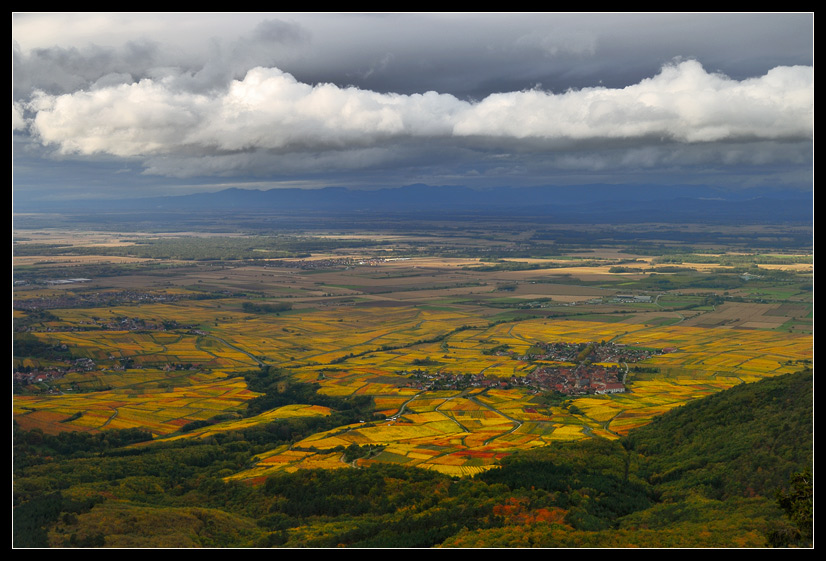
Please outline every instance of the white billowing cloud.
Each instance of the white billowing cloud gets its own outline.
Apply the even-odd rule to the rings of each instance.
[[[57,145],[61,153],[86,155],[105,153],[121,156],[143,156],[199,150],[215,151],[274,150],[298,147],[308,148],[339,147],[353,144],[370,145],[385,139],[402,136],[450,136],[454,114],[468,105],[454,97],[431,92],[408,96],[378,93],[354,88],[341,88],[332,84],[308,85],[279,70],[257,68],[249,71],[243,81],[234,81],[223,95],[211,97],[201,94],[178,92],[161,82],[146,80],[133,84],[57,96],[38,93],[28,107],[37,114],[33,121],[34,130],[44,144]]]
[[[257,68],[250,71],[243,81],[235,81],[220,101],[217,113],[203,122],[203,126],[189,137],[187,141],[226,150],[261,149],[279,149],[292,146],[319,147],[340,147],[353,144],[373,144],[384,139],[402,136],[442,136],[450,134],[452,114],[465,105],[452,96],[430,93],[408,96],[376,93],[351,87],[341,88],[332,84],[309,85],[298,82],[290,75],[274,69]]]
[[[454,129],[456,135],[501,135],[517,138],[537,138],[583,140],[596,139],[631,139],[643,137],[655,137],[682,142],[704,142],[748,138],[766,139],[810,137],[813,124],[813,71],[811,67],[793,67],[775,68],[762,77],[739,82],[720,75],[707,73],[695,60],[665,67],[659,75],[623,89],[591,88],[556,95],[538,91],[531,91],[491,95],[461,116]]]
[[[204,110],[215,102],[202,95],[178,94],[170,91],[160,83],[145,80],[137,83],[58,96],[37,94],[28,108],[36,112],[33,122],[34,131],[45,145],[59,145],[60,153],[88,155],[100,153],[126,157],[178,151],[186,131],[200,126],[206,114]]]
[[[109,85],[100,82],[93,90],[61,95],[36,94],[26,105],[32,131],[43,144],[54,146],[63,154],[107,154],[125,157],[178,157],[268,151],[275,153],[384,146],[399,141],[440,139],[458,144],[527,140],[534,151],[593,142],[672,142],[691,143],[783,139],[810,139],[813,133],[813,69],[809,67],[777,67],[760,77],[739,81],[706,71],[698,62],[688,61],[664,67],[658,75],[622,89],[590,88],[556,94],[535,90],[490,95],[477,103],[462,101],[452,95],[433,92],[411,95],[387,94],[326,83],[315,85],[299,82],[291,75],[274,68],[256,68],[213,95],[183,91],[173,79]],[[13,127],[20,126],[13,109]]]

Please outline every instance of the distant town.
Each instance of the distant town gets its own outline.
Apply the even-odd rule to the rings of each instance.
[[[628,371],[627,364],[642,361],[656,355],[673,352],[674,348],[656,349],[633,347],[606,342],[576,343],[555,342],[532,345],[525,354],[519,355],[511,351],[504,345],[492,349],[486,353],[531,362],[541,361],[565,363],[557,365],[541,364],[528,374],[506,378],[481,374],[460,374],[440,371],[430,372],[419,369],[411,372],[410,385],[421,390],[483,388],[498,388],[507,389],[520,387],[536,393],[553,392],[574,396],[579,395],[621,393],[625,391],[624,379]]]

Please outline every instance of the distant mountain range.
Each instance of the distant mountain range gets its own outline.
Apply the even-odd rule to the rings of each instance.
[[[474,189],[462,186],[432,186],[416,184],[398,188],[363,190],[343,188],[250,190],[237,188],[187,195],[115,200],[106,199],[44,203],[15,202],[15,212],[106,213],[193,213],[261,213],[321,215],[362,215],[372,213],[388,213],[392,215],[445,217],[450,215],[527,216],[552,218],[555,222],[601,222],[620,223],[677,221],[682,222],[727,222],[812,223],[813,193],[798,190],[764,189],[729,190],[706,186],[611,185],[605,184],[511,188]]]

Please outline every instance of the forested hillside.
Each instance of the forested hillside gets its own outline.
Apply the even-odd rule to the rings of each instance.
[[[722,547],[811,544],[811,490],[812,438],[812,370],[739,386],[680,407],[618,441],[599,439],[562,443],[510,456],[499,467],[473,478],[456,479],[431,471],[388,464],[363,469],[307,470],[276,475],[256,484],[227,482],[222,478],[243,468],[278,438],[289,440],[291,427],[283,426],[263,444],[244,432],[168,443],[149,443],[149,434],[138,431],[111,431],[95,435],[68,433],[52,436],[36,431],[15,431],[14,546],[161,547],[336,547],[524,547]]]

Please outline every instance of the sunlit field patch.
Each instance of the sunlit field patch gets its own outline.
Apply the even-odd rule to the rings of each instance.
[[[583,427],[575,425],[561,425],[556,427],[551,436],[551,440],[578,440],[584,437]]]

